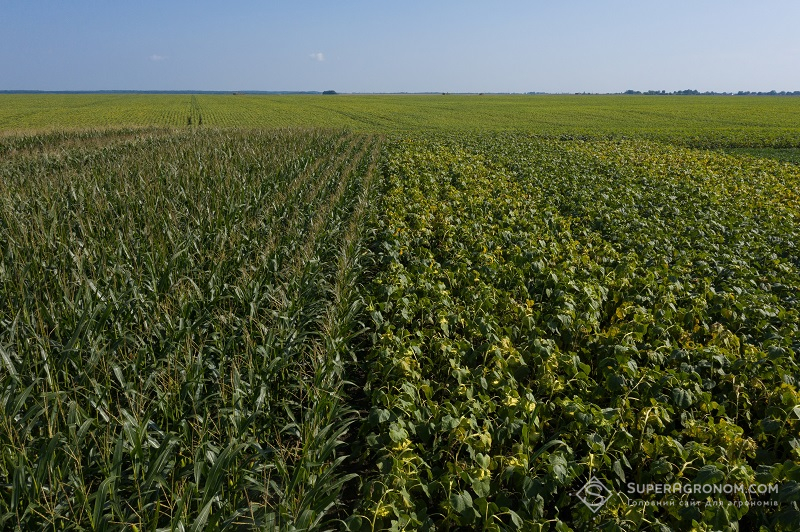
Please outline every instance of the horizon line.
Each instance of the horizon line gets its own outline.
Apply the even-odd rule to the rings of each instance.
[[[0,89],[0,94],[180,94],[227,94],[231,95],[246,94],[303,95],[605,95],[654,96],[717,95],[722,96],[761,95],[800,96],[800,90],[790,91],[786,90],[756,91],[701,91],[690,89],[672,91],[658,90],[639,91],[629,89],[625,91],[609,92],[569,91],[556,92],[538,91],[516,92],[486,91],[482,92],[472,91],[435,91],[343,92],[328,90],[208,90],[182,89],[177,90],[167,89],[104,89],[70,90],[10,89]]]

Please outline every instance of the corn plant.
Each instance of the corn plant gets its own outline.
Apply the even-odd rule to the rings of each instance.
[[[248,526],[300,530],[319,529],[341,517],[341,491],[354,478],[342,464],[348,458],[342,444],[358,418],[347,402],[346,364],[352,364],[348,343],[358,332],[362,293],[358,283],[379,145],[373,137],[310,130],[267,132],[113,132],[73,137],[50,134],[14,143],[0,166],[0,294],[2,372],[0,434],[2,440],[0,516],[3,528],[96,529],[200,529]]]

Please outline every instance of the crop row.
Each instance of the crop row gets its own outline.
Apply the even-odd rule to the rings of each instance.
[[[106,143],[74,145],[46,136],[0,161],[0,514],[0,528],[101,529],[131,526],[139,529],[237,526],[313,528],[337,517],[342,486],[353,476],[345,470],[342,443],[356,417],[347,402],[344,376],[361,296],[357,282],[364,267],[363,244],[380,145],[374,137],[322,132],[225,133],[188,131],[169,135],[147,134],[126,138],[110,132]]]
[[[375,468],[363,491],[364,503],[348,523],[352,530],[457,528],[547,530],[734,529],[794,530],[800,519],[800,394],[798,390],[800,341],[799,172],[789,165],[636,141],[556,141],[521,135],[398,140],[385,158],[386,193],[381,199],[382,224],[375,252],[381,259],[370,308],[374,332],[366,392],[372,405],[362,433]],[[738,492],[721,498],[702,494],[702,488],[725,485],[772,485],[777,492],[760,497]],[[604,505],[591,509],[575,496],[592,477],[609,489]],[[630,493],[630,484],[698,487],[675,495]]]

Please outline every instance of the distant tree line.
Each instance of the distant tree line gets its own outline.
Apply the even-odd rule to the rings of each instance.
[[[739,91],[735,93],[729,92],[715,92],[711,91],[701,92],[696,90],[688,89],[671,92],[652,90],[644,91],[626,90],[623,94],[640,95],[719,95],[752,96],[800,96],[800,91],[777,91],[773,90],[768,92],[744,91]]]

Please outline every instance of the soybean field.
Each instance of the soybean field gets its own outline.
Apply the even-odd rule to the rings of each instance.
[[[792,98],[679,97],[116,95],[0,95],[0,528],[11,530],[588,530],[796,530],[800,519],[800,177],[800,100]]]

